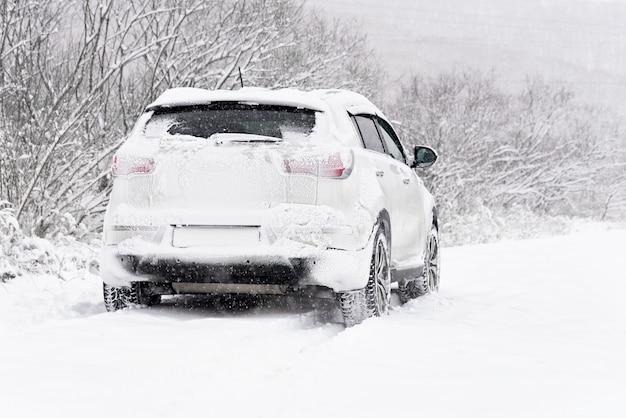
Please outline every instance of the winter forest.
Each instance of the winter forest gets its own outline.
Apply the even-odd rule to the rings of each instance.
[[[374,418],[626,417],[626,0],[0,0],[0,416],[10,418],[192,417],[296,418],[343,417]],[[143,137],[136,149],[192,138],[183,153],[206,163],[192,165],[191,175],[172,163],[160,196],[185,187],[184,175],[202,180],[192,196],[214,203],[228,202],[228,191],[249,197],[292,233],[263,246],[255,219],[243,223],[222,220],[249,209],[238,200],[219,208],[221,222],[166,221],[167,238],[151,222],[102,228],[110,192],[134,199],[138,191],[150,190],[143,181],[131,190],[126,173],[114,179],[112,169],[115,156],[145,108],[170,87],[240,90],[242,80],[246,87],[353,90],[380,108],[409,151],[416,145],[427,145],[439,153],[433,167],[414,169],[437,201],[438,223],[432,224],[432,200],[429,203],[423,250],[406,239],[407,269],[428,291],[415,292],[408,301],[402,277],[392,282],[403,262],[388,249],[386,231],[420,236],[410,226],[417,218],[408,205],[395,212],[400,223],[386,229],[379,209],[377,223],[361,230],[369,245],[357,249],[364,257],[342,257],[346,247],[330,245],[320,232],[337,233],[340,245],[351,233],[342,232],[347,217],[360,221],[359,211],[338,218],[316,190],[306,205],[273,205],[254,191],[268,185],[279,191],[275,196],[286,196],[288,186],[276,185],[290,162],[316,188],[320,183],[320,160],[335,177],[324,181],[348,186],[329,194],[343,205],[360,210],[371,186],[377,187],[385,172],[351,170],[358,152],[372,156],[420,181],[403,162],[370,150],[326,153],[313,164],[290,156],[271,160],[277,176],[263,177],[241,150],[278,146],[278,137],[248,135],[241,127],[233,134],[242,145],[220,145],[210,134]],[[108,269],[131,266],[135,255],[160,247],[140,237],[151,236],[174,249],[163,276],[172,283],[103,284]],[[342,279],[354,271],[365,287],[321,289],[278,280],[290,256],[294,271],[314,264],[322,276]],[[184,273],[179,261],[188,244],[195,283],[175,283]],[[241,250],[236,267],[245,272],[244,291],[232,271],[217,265]],[[335,131],[295,130],[294,136],[310,143]],[[166,159],[139,158],[137,179]],[[352,327],[344,313],[357,310],[372,316]],[[315,258],[319,249],[341,255],[327,265]],[[320,211],[283,211],[284,206],[306,206]],[[218,270],[203,269],[202,257],[210,257]],[[227,105],[255,107],[250,97]],[[127,204],[127,217],[144,218]],[[109,247],[126,251],[101,257]],[[222,164],[222,154],[242,158]],[[151,210],[159,205],[146,196],[145,205]],[[248,265],[257,256],[268,265]],[[149,254],[144,265],[159,267]],[[299,232],[315,239],[299,242]],[[193,214],[213,214],[201,207]]]
[[[547,228],[564,228],[568,219],[579,217],[601,220],[621,220],[626,210],[626,140],[624,122],[608,109],[589,105],[578,99],[575,88],[550,86],[539,74],[528,74],[526,85],[514,92],[498,86],[498,73],[452,68],[435,76],[415,73],[398,84],[388,84],[385,66],[370,48],[366,37],[353,22],[329,19],[297,0],[164,1],[160,0],[6,0],[0,4],[0,236],[0,278],[10,280],[23,268],[59,273],[69,268],[84,268],[94,257],[110,185],[111,158],[145,105],[170,86],[193,86],[214,89],[239,89],[239,67],[247,87],[345,88],[359,92],[378,104],[393,121],[407,148],[419,143],[436,148],[441,160],[430,170],[421,173],[437,199],[443,221],[442,240],[448,245],[495,240],[513,228],[520,236],[532,236]],[[76,255],[59,257],[54,246],[72,246]]]

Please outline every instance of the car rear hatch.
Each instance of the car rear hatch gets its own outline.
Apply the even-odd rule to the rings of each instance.
[[[287,176],[284,170],[284,160],[290,152],[291,147],[280,140],[236,134],[217,134],[207,139],[185,138],[164,138],[160,140],[159,152],[155,159],[155,180],[152,192],[152,205],[156,208],[184,208],[204,210],[250,210],[266,208],[277,203],[292,203],[315,204],[317,185],[315,178],[299,176]]]
[[[139,138],[134,145],[130,144],[121,149],[116,160],[118,174],[127,174],[127,191],[129,202],[143,202],[152,209],[214,211],[247,211],[267,208],[284,203],[316,205],[318,177],[343,177],[352,162],[339,153],[332,142],[325,141],[316,124],[321,112],[308,109],[284,106],[221,102],[213,104],[152,109],[143,117],[134,136]],[[143,179],[133,174],[147,174],[150,180]],[[144,147],[137,143],[151,144]]]

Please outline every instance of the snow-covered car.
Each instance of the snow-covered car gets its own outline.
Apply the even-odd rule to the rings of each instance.
[[[262,294],[336,298],[347,326],[388,312],[392,282],[396,282],[403,302],[439,288],[438,220],[434,200],[414,169],[429,167],[438,157],[433,149],[418,145],[408,157],[390,123],[376,106],[359,94],[338,90],[303,91],[244,88],[234,91],[211,91],[193,88],[169,89],[148,107],[116,155],[112,165],[113,186],[105,218],[100,270],[104,285],[104,302],[110,312],[136,303],[150,305],[159,301],[162,295],[189,294]]]

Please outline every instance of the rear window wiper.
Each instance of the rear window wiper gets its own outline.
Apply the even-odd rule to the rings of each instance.
[[[281,138],[261,135],[242,133],[215,133],[208,138],[216,141],[216,145],[228,143],[274,143],[281,142],[284,140]]]

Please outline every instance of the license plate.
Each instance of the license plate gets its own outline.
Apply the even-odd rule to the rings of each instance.
[[[259,245],[260,241],[260,228],[257,226],[183,226],[174,228],[172,245],[179,248],[198,247],[213,247],[252,246]]]

